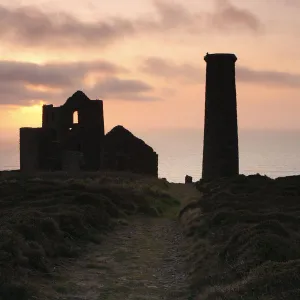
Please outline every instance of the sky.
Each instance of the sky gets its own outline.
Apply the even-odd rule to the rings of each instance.
[[[82,90],[91,99],[102,99],[104,103],[104,115],[106,132],[119,123],[134,132],[203,128],[204,121],[205,77],[205,62],[203,58],[206,53],[228,52],[236,54],[236,80],[239,129],[279,129],[300,130],[300,61],[299,57],[300,41],[300,4],[299,0],[114,0],[107,1],[84,0],[1,0],[0,5],[0,146],[18,142],[18,131],[20,127],[41,127],[42,104],[62,105],[76,90]]]

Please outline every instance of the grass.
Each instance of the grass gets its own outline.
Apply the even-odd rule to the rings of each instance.
[[[182,210],[180,215],[184,230],[189,240],[189,252],[186,259],[190,262],[190,275],[193,289],[196,295],[194,299],[208,300],[213,299],[250,300],[259,299],[263,300],[278,299],[300,299],[300,176],[272,179],[260,175],[246,176],[241,175],[230,179],[222,179],[210,182],[200,181],[196,186],[202,194],[199,200],[186,205]]]
[[[151,216],[160,216],[171,215],[175,213],[174,207],[178,208],[180,202],[169,194],[169,185],[166,181],[139,175],[108,172],[80,173],[68,174],[60,172],[43,173],[27,175],[17,172],[1,172],[0,185],[0,299],[28,299],[35,294],[34,276],[47,276],[51,278],[53,268],[67,259],[75,258],[81,254],[88,242],[100,243],[115,226],[128,226],[128,216],[136,214],[143,214]]]

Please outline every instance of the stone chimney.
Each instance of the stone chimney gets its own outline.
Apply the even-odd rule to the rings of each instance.
[[[206,72],[205,116],[204,135],[202,179],[213,179],[222,177],[226,177],[238,175],[239,171],[238,138],[237,115],[236,87],[235,82],[235,64],[237,57],[233,54],[222,54],[224,53],[208,54],[204,58],[207,64]]]

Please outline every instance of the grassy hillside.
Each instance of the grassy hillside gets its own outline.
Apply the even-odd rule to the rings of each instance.
[[[281,178],[275,180],[257,175],[247,177],[242,175],[231,179],[224,179],[212,182],[198,182],[197,187],[202,194],[201,198],[187,205],[181,212],[181,219],[185,233],[189,238],[190,249],[188,259],[191,267],[190,274],[194,291],[197,299],[206,300],[210,299],[214,300],[221,299],[242,300],[296,299],[300,299],[300,176]]]
[[[169,184],[165,181],[131,174],[111,173],[87,173],[69,174],[56,172],[35,174],[35,176],[25,176],[16,172],[2,172],[0,179],[0,295],[5,299],[28,299],[34,292],[34,276],[51,276],[52,269],[67,259],[80,255],[89,242],[100,243],[110,231],[117,225],[126,225],[126,218],[131,215],[140,213],[153,216],[159,216],[167,213],[170,209],[179,205],[179,201],[169,195]]]

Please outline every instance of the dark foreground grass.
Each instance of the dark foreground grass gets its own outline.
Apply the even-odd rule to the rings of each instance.
[[[208,300],[228,299],[235,300],[250,300],[259,299],[263,300],[278,299],[300,299],[300,176],[287,177],[274,180],[267,177],[256,175],[246,177],[242,175],[231,179],[224,179],[212,182],[200,182],[196,185],[202,194],[201,199],[188,205],[182,210],[181,217],[185,232],[190,241],[190,252],[188,257],[191,267],[190,272],[193,290],[195,291],[195,299]]]
[[[1,175],[0,182],[0,299],[29,299],[34,296],[36,289],[34,281],[35,276],[47,276],[51,279],[53,269],[68,259],[77,257],[84,251],[84,247],[90,242],[99,243],[118,224],[126,224],[127,216],[141,213],[154,216],[164,215],[170,207],[178,206],[179,202],[168,194],[168,183],[161,180],[128,174],[100,173],[72,174],[50,173],[38,174],[34,176],[25,176],[15,173]]]

